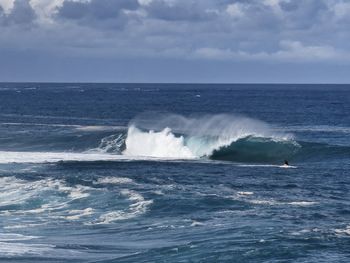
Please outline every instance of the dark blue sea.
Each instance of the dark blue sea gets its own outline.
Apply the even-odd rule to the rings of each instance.
[[[0,83],[0,262],[289,262],[350,262],[350,85],[260,85],[86,84]]]

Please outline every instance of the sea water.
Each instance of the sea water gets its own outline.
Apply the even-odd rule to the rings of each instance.
[[[0,261],[5,262],[350,262],[350,85],[266,85],[84,84],[2,83],[0,87]],[[282,166],[286,159],[291,166]]]

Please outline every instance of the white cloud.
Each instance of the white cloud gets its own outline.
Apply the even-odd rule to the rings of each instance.
[[[0,5],[4,10],[7,13],[9,13],[13,6],[14,2],[14,0],[0,0]]]
[[[139,4],[142,6],[146,6],[150,5],[153,1],[154,0],[138,0]]]
[[[290,0],[263,0],[263,4],[268,7],[278,16],[283,18],[284,14],[284,12],[281,7],[281,4],[285,3],[289,3],[292,1]]]
[[[57,14],[57,9],[62,6],[65,0],[30,0],[30,3],[33,8],[38,16],[39,20],[43,23],[42,24],[48,23],[52,23],[53,21],[53,16],[56,12]],[[71,0],[69,1],[76,2],[88,2],[91,0]]]
[[[341,19],[347,16],[350,16],[350,3],[348,2],[338,2],[340,3],[336,3],[331,6],[332,9],[336,18],[337,19]]]
[[[30,3],[33,8],[38,16],[39,20],[44,23],[47,22],[49,23],[52,22],[52,16],[55,12],[57,8],[57,7],[61,6],[64,1],[65,0],[31,0]]]
[[[244,15],[244,6],[242,4],[238,3],[234,3],[227,6],[226,11],[230,16],[237,18],[243,17]]]
[[[281,0],[264,0],[263,3],[265,5],[271,8],[275,14],[279,15],[280,16],[284,15],[283,14],[283,12],[280,6],[280,4]]]

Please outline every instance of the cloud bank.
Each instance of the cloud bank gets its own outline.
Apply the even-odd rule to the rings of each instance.
[[[152,60],[182,61],[192,63],[203,61],[217,63],[240,63],[289,63],[296,64],[305,63],[331,65],[346,65],[350,63],[350,49],[348,45],[350,34],[347,26],[350,20],[350,0],[231,0],[68,0],[0,0],[0,53],[13,54],[17,60],[21,54],[41,54],[45,56],[58,56],[67,58],[133,60],[141,59]]]

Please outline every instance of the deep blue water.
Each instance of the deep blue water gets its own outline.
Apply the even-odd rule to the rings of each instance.
[[[0,88],[0,261],[5,262],[350,262],[350,85],[201,85],[147,84],[73,84],[1,83]],[[286,158],[290,167],[281,166]]]

